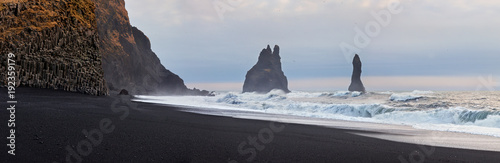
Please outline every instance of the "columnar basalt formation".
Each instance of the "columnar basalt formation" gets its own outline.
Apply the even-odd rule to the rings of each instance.
[[[281,63],[281,58],[279,54],[279,46],[275,45],[273,52],[268,44],[267,48],[262,50],[258,59],[258,62],[247,72],[245,81],[243,87],[243,92],[251,92],[266,93],[274,89],[278,89],[282,90],[287,93],[291,91],[288,90],[288,83],[287,79],[282,70]]]
[[[352,63],[353,65],[353,71],[351,79],[351,83],[348,89],[350,91],[352,91],[365,92],[365,88],[360,78],[361,77],[362,69],[362,64],[360,59],[358,55],[356,54],[354,58]]]
[[[18,82],[16,86],[22,86],[59,89],[96,95],[108,95],[108,88],[118,91],[122,89],[128,89],[131,94],[165,94],[188,95],[209,95],[209,92],[196,89],[188,89],[181,78],[163,67],[155,53],[151,49],[149,39],[138,29],[130,25],[124,0],[32,0],[5,0],[0,2],[0,54],[2,61],[7,61],[6,55],[10,52],[16,54]],[[7,86],[6,73],[2,73],[0,80],[0,85]],[[0,68],[1,72],[7,72],[7,62],[2,62]]]
[[[12,53],[16,55],[16,73],[17,81],[16,86],[21,86],[56,89],[89,94],[94,95],[107,95],[108,91],[104,79],[104,73],[98,47],[99,39],[97,31],[97,24],[94,3],[90,0],[17,0],[13,1],[0,1],[0,54],[2,62],[0,68],[2,75],[0,82],[3,86],[7,85],[6,76],[7,63],[6,62],[8,53]]]

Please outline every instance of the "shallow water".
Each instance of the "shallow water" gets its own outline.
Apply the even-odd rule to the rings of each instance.
[[[441,92],[423,91],[401,92],[370,92],[363,94],[356,92],[337,91],[333,92],[301,92],[297,91],[287,94],[280,91],[273,91],[267,94],[224,92],[219,93],[215,97],[173,96],[136,96],[136,101],[192,107],[186,111],[208,114],[256,119],[264,117],[271,118],[279,117],[278,121],[291,121],[289,116],[302,117],[307,119],[336,120],[342,120],[378,124],[387,124],[408,126],[414,129],[421,129],[439,131],[456,132],[500,137],[500,92]]]

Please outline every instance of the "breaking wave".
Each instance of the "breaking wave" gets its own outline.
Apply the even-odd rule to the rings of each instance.
[[[395,124],[408,125],[423,129],[447,131],[472,133],[500,137],[500,125],[500,111],[488,109],[479,110],[469,109],[465,107],[435,108],[395,107],[379,103],[359,104],[350,104],[349,102],[336,104],[320,102],[309,102],[296,99],[337,98],[363,98],[362,93],[340,91],[331,93],[326,92],[294,92],[287,94],[281,91],[273,91],[267,94],[245,93],[238,93],[232,92],[220,93],[213,97],[199,97],[187,96],[183,97],[167,96],[136,96],[136,101],[197,107],[211,109],[240,110],[299,116],[330,119]],[[414,96],[421,98],[433,93],[428,91],[415,91],[406,93],[389,93],[387,101],[406,101],[415,99]]]

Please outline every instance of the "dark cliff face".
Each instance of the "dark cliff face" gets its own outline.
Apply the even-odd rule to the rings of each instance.
[[[125,89],[129,90],[131,94],[175,94],[179,95],[192,94],[201,94],[201,92],[196,90],[191,90],[186,87],[183,80],[177,75],[171,72],[164,67],[156,55],[151,49],[150,40],[138,29],[131,26],[128,18],[128,14],[125,8],[125,4],[124,0],[93,0],[97,6],[97,24],[99,35],[101,39],[99,43],[100,47],[100,51],[103,55],[103,67],[105,74],[105,78],[110,89],[117,90]]]
[[[243,87],[243,92],[251,92],[266,93],[274,89],[280,89],[288,93],[289,92],[287,79],[282,70],[279,52],[279,46],[275,45],[273,52],[268,44],[267,48],[262,50],[259,56],[258,62],[247,72],[245,81]]]
[[[124,0],[60,0],[56,1],[42,0],[33,1],[25,0],[21,0],[14,2],[0,1],[0,56],[3,61],[7,60],[6,56],[10,52],[16,54],[17,67],[16,72],[18,80],[16,86],[22,86],[59,89],[96,95],[108,95],[108,88],[115,90],[128,89],[131,94],[166,94],[189,95],[208,95],[208,91],[192,90],[187,88],[181,78],[163,67],[155,53],[151,49],[149,39],[139,30],[131,26],[128,17]],[[1,86],[7,85],[7,73],[3,73],[0,79]],[[6,72],[7,63],[1,62],[0,71]]]
[[[0,71],[5,72],[7,67],[6,59],[7,53],[12,53],[16,55],[16,73],[17,81],[16,86],[21,86],[56,89],[89,94],[94,95],[107,95],[108,91],[103,77],[104,73],[101,66],[101,58],[98,47],[99,38],[97,32],[95,12],[95,6],[93,2],[89,0],[69,0],[51,1],[47,0],[29,1],[21,1],[13,3],[7,2],[0,2],[0,54],[2,61]],[[7,85],[6,77],[6,73],[2,73],[0,80],[1,85]]]
[[[144,69],[143,71],[147,72],[149,75],[142,76],[142,82],[147,92],[152,93],[162,93],[163,91],[167,93],[180,94],[186,94],[187,89],[185,85],[183,80],[177,75],[168,70],[161,64],[159,59],[156,55],[151,49],[150,41],[144,33],[135,27],[132,28],[134,38],[135,38],[137,45],[138,51],[143,53],[137,59],[133,59],[137,62],[133,65],[143,65]]]
[[[362,64],[360,59],[358,55],[356,54],[354,58],[352,63],[353,65],[353,73],[351,79],[351,83],[348,89],[350,91],[352,91],[365,92],[365,88],[360,78],[362,72],[361,67],[362,69]]]

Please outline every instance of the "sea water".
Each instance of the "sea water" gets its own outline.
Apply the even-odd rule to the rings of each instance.
[[[287,94],[278,90],[274,90],[267,94],[228,92],[219,92],[214,96],[210,97],[198,96],[135,96],[134,101],[182,106],[188,111],[200,113],[254,119],[269,119],[286,122],[291,116],[298,117],[303,117],[308,119],[335,120],[370,123],[400,125],[409,126],[416,129],[465,133],[500,137],[500,92],[496,91],[444,92],[423,91],[395,92],[388,91],[382,92],[369,92],[365,93],[344,91],[318,92],[293,91]],[[295,117],[295,122],[307,122],[305,121],[298,121]]]

